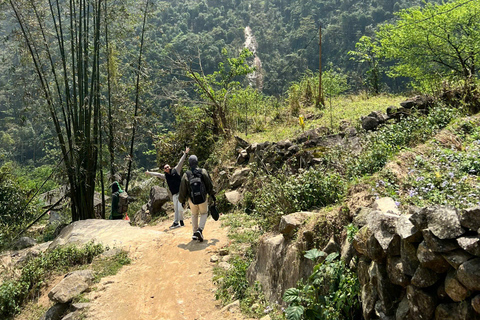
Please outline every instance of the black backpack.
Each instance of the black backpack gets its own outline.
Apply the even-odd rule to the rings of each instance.
[[[190,185],[190,196],[192,203],[197,205],[203,203],[207,200],[207,196],[206,187],[203,180],[202,174],[200,170],[195,169],[192,171],[188,171],[186,172]]]

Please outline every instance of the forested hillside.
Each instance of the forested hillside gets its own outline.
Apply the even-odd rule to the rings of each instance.
[[[318,70],[319,63],[318,28],[323,28],[322,64],[327,68],[339,68],[348,74],[354,89],[361,89],[365,70],[349,58],[348,51],[355,49],[355,43],[364,35],[372,35],[377,25],[393,19],[395,12],[406,7],[422,4],[422,1],[386,1],[157,1],[149,2],[146,34],[142,105],[140,135],[136,156],[141,165],[152,164],[153,157],[148,163],[143,152],[152,148],[151,137],[165,129],[172,129],[173,115],[167,106],[181,98],[192,100],[193,87],[177,80],[185,80],[185,71],[178,67],[178,60],[193,62],[193,68],[199,70],[199,58],[205,74],[213,74],[222,58],[221,50],[227,48],[233,55],[245,45],[245,28],[250,26],[257,45],[256,54],[260,60],[263,77],[262,90],[267,95],[281,95],[285,93],[290,82],[296,80],[308,70]],[[5,159],[14,159],[22,163],[29,161],[36,164],[55,149],[56,139],[51,139],[51,122],[42,111],[43,101],[39,92],[39,83],[34,71],[18,24],[8,3],[3,3],[0,18],[0,33],[3,38],[0,53],[2,61],[0,83],[0,110],[2,146],[0,152]],[[116,85],[113,89],[112,100],[116,110],[114,120],[118,124],[132,121],[133,88],[144,2],[123,1],[108,8],[111,60]],[[123,132],[117,131],[118,148],[125,151],[128,147],[128,139]],[[389,86],[398,89],[395,83],[389,81]]]

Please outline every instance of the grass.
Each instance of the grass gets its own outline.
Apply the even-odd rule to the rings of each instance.
[[[305,119],[305,131],[319,127],[325,127],[330,128],[332,132],[339,132],[339,126],[343,120],[347,120],[354,126],[359,126],[359,120],[362,116],[366,116],[373,111],[380,111],[385,112],[388,107],[393,105],[398,107],[400,102],[406,100],[406,96],[380,95],[368,98],[361,95],[350,95],[336,98],[332,100],[332,108],[330,111],[330,106],[328,101],[326,101],[326,106],[323,110],[319,110],[313,106],[301,108],[300,112],[306,119],[310,115],[314,116],[311,120]],[[261,143],[267,141],[279,141],[292,138],[301,134],[303,129],[299,126],[299,118],[284,111],[279,120],[270,120],[266,126],[264,131],[252,133],[246,136],[245,133],[237,132],[237,135],[251,143]]]

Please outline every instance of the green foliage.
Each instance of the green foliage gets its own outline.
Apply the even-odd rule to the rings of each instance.
[[[229,261],[232,267],[228,270],[218,271],[216,278],[215,276],[213,281],[221,279],[219,287],[215,295],[216,299],[220,299],[226,304],[230,303],[236,300],[241,300],[245,298],[249,286],[246,275],[247,270],[250,264],[252,259],[244,259],[237,256]]]
[[[0,286],[0,315],[5,318],[9,318],[19,311],[22,305],[31,297],[35,297],[45,284],[46,277],[54,271],[63,271],[72,266],[91,263],[94,257],[102,253],[104,249],[102,245],[91,242],[85,245],[82,248],[78,248],[74,245],[57,248],[49,252],[42,253],[37,257],[28,260],[22,268],[21,276],[18,279],[5,281]]]
[[[359,230],[357,226],[352,223],[351,223],[345,227],[347,232],[347,238],[350,243],[352,243],[356,234],[357,234]]]
[[[383,69],[380,64],[379,53],[379,47],[377,43],[367,36],[362,36],[356,44],[355,47],[356,50],[349,51],[348,53],[351,57],[351,59],[361,64],[365,64],[368,66],[366,72],[366,79],[363,81],[368,91],[372,92],[374,95],[379,94],[381,85],[380,80]]]
[[[97,281],[102,278],[108,276],[115,275],[123,266],[131,263],[131,260],[128,255],[128,252],[122,250],[111,257],[105,258],[101,260],[96,262],[93,269],[96,271],[95,276]]]
[[[190,147],[190,154],[196,154],[200,163],[204,163],[209,157],[215,146],[213,131],[213,123],[211,118],[207,116],[206,112],[203,108],[195,107],[175,106],[174,111],[176,119],[176,126],[177,128],[175,132],[169,132],[159,136],[155,137],[157,150],[157,162],[160,167],[167,163],[173,166],[177,164],[178,160],[186,146]]]
[[[385,127],[380,128],[377,132],[373,132],[367,138],[362,153],[358,155],[342,155],[344,166],[346,169],[346,174],[350,179],[368,174],[372,174],[382,169],[388,160],[402,148],[412,146],[425,141],[444,127],[459,114],[457,110],[437,107],[430,111],[430,113],[426,116],[417,115],[416,117],[410,117],[399,122]]]
[[[461,81],[468,83],[478,77],[478,70],[480,66],[480,48],[478,44],[480,37],[480,9],[476,1],[455,0],[440,4],[426,3],[424,8],[416,7],[400,11],[397,15],[398,19],[395,25],[387,24],[381,27],[377,34],[382,50],[383,55],[387,58],[395,61],[390,74],[395,77],[400,76],[412,78],[414,87],[425,90],[438,90],[442,82],[446,81],[454,83]]]
[[[339,253],[332,253],[326,257],[324,261],[315,266],[313,272],[306,281],[305,283],[300,282],[296,288],[287,289],[282,299],[289,305],[285,311],[287,320],[305,320],[326,319],[324,320],[353,319],[360,311],[360,304],[359,299],[360,287],[358,279],[355,272],[346,267],[342,260],[337,259]],[[320,254],[317,249],[317,252],[306,251],[305,257],[314,261],[320,257],[324,257],[326,253]]]
[[[263,187],[255,199],[255,211],[262,214],[266,220],[268,228],[270,228],[278,223],[282,215],[309,209],[316,207],[324,207],[335,203],[342,199],[346,191],[345,181],[336,173],[326,172],[312,168],[298,175],[285,175],[271,178],[268,182],[264,181]]]
[[[12,163],[6,163],[0,167],[0,248],[4,247],[27,223],[31,222],[34,216],[34,208],[32,205],[28,205],[27,191],[13,173],[14,171],[14,167]]]

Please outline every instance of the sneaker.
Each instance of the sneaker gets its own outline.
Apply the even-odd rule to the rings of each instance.
[[[198,231],[194,233],[192,237],[192,240],[198,240]]]
[[[203,236],[202,229],[199,228],[195,233],[197,235],[197,239],[201,242],[203,242],[204,238],[203,240]]]
[[[184,224],[183,220],[180,220],[180,226],[183,227],[184,225]]]
[[[176,221],[174,222],[173,223],[169,228],[172,229],[179,228],[181,225],[177,222]]]

